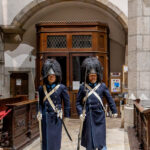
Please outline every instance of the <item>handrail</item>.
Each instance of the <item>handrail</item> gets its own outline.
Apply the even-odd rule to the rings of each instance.
[[[145,114],[150,112],[150,108],[146,108],[142,107],[140,103],[140,99],[136,99],[134,102],[134,103],[136,107],[139,111],[141,113]]]

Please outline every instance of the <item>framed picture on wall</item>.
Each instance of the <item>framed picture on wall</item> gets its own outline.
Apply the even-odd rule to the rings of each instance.
[[[117,78],[119,79],[115,78],[117,79],[111,79],[111,92],[115,93],[114,92],[116,93],[117,91],[117,93],[120,92],[121,92],[121,79]]]
[[[115,73],[111,73],[110,79],[111,83],[110,81],[110,87],[111,93],[120,93],[121,91],[121,73],[119,72]]]

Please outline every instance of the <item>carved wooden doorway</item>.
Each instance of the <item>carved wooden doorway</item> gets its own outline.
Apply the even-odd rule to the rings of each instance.
[[[109,66],[108,62],[109,58],[109,30],[107,25],[97,22],[65,22],[51,23],[49,22],[43,23],[42,22],[36,25],[37,31],[37,57],[36,62],[37,66],[36,73],[36,88],[42,84],[41,75],[41,70],[43,62],[48,58],[54,58],[60,63],[62,70],[62,83],[66,85],[68,89],[70,95],[71,103],[71,118],[77,118],[76,107],[75,105],[76,101],[76,97],[80,84],[80,77],[81,79],[80,71],[81,65],[83,61],[86,57],[92,56],[96,56],[101,62],[104,68],[104,81],[108,86],[108,76]]]
[[[12,73],[10,76],[10,95],[14,97],[15,96],[24,95],[28,95],[28,74],[26,73]]]

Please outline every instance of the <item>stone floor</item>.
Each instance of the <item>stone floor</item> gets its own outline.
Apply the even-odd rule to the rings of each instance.
[[[129,146],[128,137],[126,132],[124,132],[124,129],[120,128],[121,120],[118,118],[108,118],[107,116],[107,149],[110,150],[130,150]],[[64,130],[63,129],[62,142],[61,150],[76,150],[77,140],[77,136],[79,131],[79,127],[80,123],[78,119],[70,119],[69,122],[66,123],[66,125],[70,133],[72,138],[73,138],[73,142],[70,142]],[[23,149],[26,150],[40,150],[40,141],[38,137],[31,145],[30,145]],[[80,150],[86,150],[82,146]]]

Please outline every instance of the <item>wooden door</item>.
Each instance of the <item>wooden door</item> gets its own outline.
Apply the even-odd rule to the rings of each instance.
[[[71,106],[71,117],[73,118],[77,118],[78,116],[76,110],[76,98],[81,82],[80,84],[81,76],[81,65],[83,61],[86,57],[93,56],[94,56],[94,53],[48,53],[44,55],[44,60],[48,59],[49,58],[53,58],[57,60],[61,66],[62,72],[62,84],[66,85],[69,93]]]
[[[95,55],[99,60],[103,68],[103,81],[108,87],[109,83],[109,79],[108,76],[109,72],[108,63],[108,58],[107,54],[103,53],[95,53]]]
[[[12,73],[10,76],[10,95],[12,96],[27,95],[28,95],[28,74],[26,73]]]
[[[52,58],[58,61],[61,67],[62,75],[62,79],[61,83],[64,84],[67,88],[69,92],[70,86],[70,79],[69,81],[70,77],[70,67],[69,58],[69,54],[67,53],[56,53],[50,52],[52,53],[48,53],[44,55],[44,61],[49,58],[50,59]],[[63,107],[64,104],[62,102],[62,106],[64,109],[64,105]],[[70,95],[70,91],[68,94]]]
[[[108,74],[109,70],[108,65],[108,58],[107,53],[95,53],[95,55],[99,60],[103,68],[103,78],[102,82],[104,82],[107,86],[108,88],[109,86],[109,81]],[[107,101],[105,97],[104,96],[103,101],[105,108],[107,108],[106,105],[107,105]]]
[[[36,24],[37,34],[37,65],[36,71],[37,69],[36,82],[36,88],[37,90],[39,85],[42,85],[41,71],[42,66],[45,59],[50,58],[55,58],[60,64],[62,69],[63,77],[62,83],[66,85],[68,89],[70,95],[71,103],[71,117],[76,118],[77,116],[76,107],[75,102],[76,104],[76,97],[79,87],[81,83],[79,82],[81,77],[80,72],[81,72],[80,68],[83,61],[86,57],[91,56],[96,56],[101,62],[104,68],[104,76],[103,80],[108,86],[108,61],[107,56],[109,52],[109,47],[108,43],[109,37],[109,30],[108,25],[97,22],[63,22],[49,23],[41,22]]]
[[[69,79],[69,66],[70,68],[69,63],[69,54],[67,53],[55,53],[51,52],[53,53],[48,53],[44,55],[44,60],[49,59],[47,58],[52,59],[50,58],[56,59],[59,63],[61,67],[62,73],[62,82],[61,83],[67,86],[68,90],[70,87],[70,83],[68,79]]]
[[[82,83],[80,82],[81,80],[81,67],[82,63],[84,60],[86,58],[90,56],[94,56],[94,53],[70,53],[70,90],[69,90],[71,102],[71,115],[73,118],[77,118],[78,116],[76,110],[76,99],[79,88]]]

